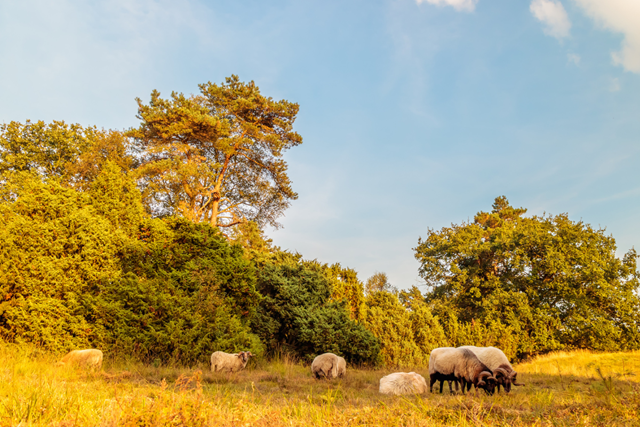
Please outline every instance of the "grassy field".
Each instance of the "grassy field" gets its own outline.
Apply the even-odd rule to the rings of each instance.
[[[348,370],[346,378],[332,382],[312,380],[308,367],[285,360],[254,365],[237,374],[212,374],[205,365],[189,369],[148,366],[127,362],[110,363],[108,357],[102,372],[86,372],[54,367],[54,358],[49,355],[4,346],[0,351],[0,425],[113,426],[339,426],[346,425],[401,426],[639,426],[640,420],[640,352],[599,354],[587,352],[555,353],[517,366],[519,380],[527,384],[506,395],[487,396],[436,394],[399,397],[379,395],[377,390],[379,378],[396,370]],[[426,367],[415,370],[427,377]]]

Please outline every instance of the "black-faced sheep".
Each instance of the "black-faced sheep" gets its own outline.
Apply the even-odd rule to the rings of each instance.
[[[422,394],[427,392],[427,385],[424,377],[414,372],[406,373],[400,372],[388,375],[380,379],[379,393],[384,394],[401,395],[412,394]]]
[[[214,373],[220,371],[237,372],[245,368],[248,362],[250,357],[254,357],[252,353],[248,351],[242,351],[235,354],[231,354],[219,351],[215,351],[211,357],[211,369]]]
[[[323,378],[327,379],[340,378],[344,376],[346,372],[346,363],[345,359],[332,353],[325,353],[316,357],[311,364],[311,371],[315,378],[319,379]]]
[[[86,349],[84,350],[74,350],[65,355],[56,365],[58,366],[71,365],[93,369],[102,369],[103,354],[100,350],[94,349]]]
[[[456,349],[451,347],[434,348],[430,353],[429,362],[430,388],[430,392],[432,392],[433,385],[436,381],[440,381],[440,393],[442,393],[444,381],[448,381],[451,394],[453,392],[451,381],[454,381],[456,386],[456,391],[458,388],[457,378],[455,376],[455,359],[454,355]]]
[[[526,385],[521,383],[520,384],[516,383],[517,379],[517,373],[513,368],[505,354],[499,349],[495,347],[485,347],[463,346],[459,348],[465,348],[470,350],[477,356],[479,360],[492,370],[498,383],[497,386],[499,392],[502,385],[507,393],[509,393],[511,389],[511,385],[520,386]]]
[[[489,394],[493,394],[497,383],[496,379],[493,375],[492,371],[484,364],[479,359],[471,350],[464,348],[458,348],[453,356],[455,357],[455,377],[461,382],[463,394],[466,386],[468,391],[473,383],[475,387],[476,393],[478,388],[484,389]]]

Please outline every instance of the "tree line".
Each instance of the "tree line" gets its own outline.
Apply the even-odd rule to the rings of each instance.
[[[243,83],[234,75],[221,84],[202,84],[198,95],[173,94],[165,100],[155,90],[148,105],[138,99],[139,127],[125,131],[105,130],[60,122],[11,122],[0,127],[0,338],[5,342],[35,344],[47,350],[61,352],[78,347],[98,347],[113,355],[132,355],[142,360],[189,364],[206,360],[214,349],[232,352],[247,349],[261,356],[285,351],[307,361],[322,352],[334,352],[354,363],[394,366],[424,365],[434,347],[466,345],[500,346],[511,359],[562,349],[622,350],[639,348],[640,305],[635,250],[617,258],[615,240],[605,231],[561,215],[526,216],[526,209],[512,207],[505,197],[497,197],[490,212],[478,212],[472,221],[428,232],[414,249],[425,287],[399,290],[390,285],[384,272],[361,281],[356,271],[338,264],[325,264],[275,247],[263,232],[265,225],[279,227],[278,219],[295,197],[282,154],[303,142],[293,128],[299,105],[265,97],[253,82]]]

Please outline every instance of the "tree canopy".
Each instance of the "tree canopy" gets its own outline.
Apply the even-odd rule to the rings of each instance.
[[[277,219],[296,197],[287,174],[287,164],[282,158],[284,151],[302,143],[302,137],[292,130],[299,106],[286,100],[276,101],[261,94],[254,82],[242,83],[234,74],[222,84],[207,83],[199,85],[201,94],[188,97],[180,93],[171,93],[171,99],[162,99],[158,91],[153,91],[148,106],[138,99],[138,116],[142,122],[139,128],[130,130],[128,134],[140,143],[142,150],[142,166],[138,169],[146,185],[144,195],[156,213],[162,215],[179,214],[194,222],[206,222],[217,227],[229,227],[251,220],[262,226],[266,224],[278,226]]]
[[[13,121],[7,124],[0,125],[0,178],[6,179],[9,174],[17,172],[31,172],[43,179],[53,178],[70,185],[85,189],[98,175],[103,165],[108,161],[114,163],[127,172],[137,164],[130,143],[121,132],[112,130],[108,131],[99,130],[95,127],[83,127],[78,124],[67,124],[63,121],[55,121],[49,124],[42,121],[21,123]]]
[[[505,197],[497,197],[491,212],[478,212],[472,222],[430,231],[414,250],[420,265],[420,273],[428,286],[426,300],[441,312],[450,311],[462,322],[480,321],[486,324],[495,321],[513,328],[520,340],[519,354],[534,353],[561,348],[583,348],[602,349],[637,348],[639,343],[640,303],[637,294],[639,282],[636,266],[637,253],[632,249],[621,259],[616,256],[615,239],[602,229],[593,229],[590,225],[570,220],[566,214],[526,217],[526,209],[511,207]]]

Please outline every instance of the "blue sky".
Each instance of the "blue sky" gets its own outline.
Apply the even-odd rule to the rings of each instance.
[[[283,229],[267,231],[277,245],[325,262],[337,262],[356,269],[364,280],[378,270],[387,273],[393,285],[403,288],[420,283],[412,249],[428,230],[471,219],[478,210],[490,210],[494,197],[505,194],[513,205],[528,208],[530,214],[567,212],[572,219],[604,227],[617,239],[620,255],[640,243],[640,168],[640,2],[636,0],[506,0],[288,1],[71,1],[1,0],[0,7],[0,121],[59,120],[121,130],[137,125],[135,97],[148,100],[150,91],[196,93],[199,82],[221,82],[232,73],[257,83],[264,94],[301,104],[296,127],[305,142],[286,154],[293,184],[300,197],[282,219]]]

